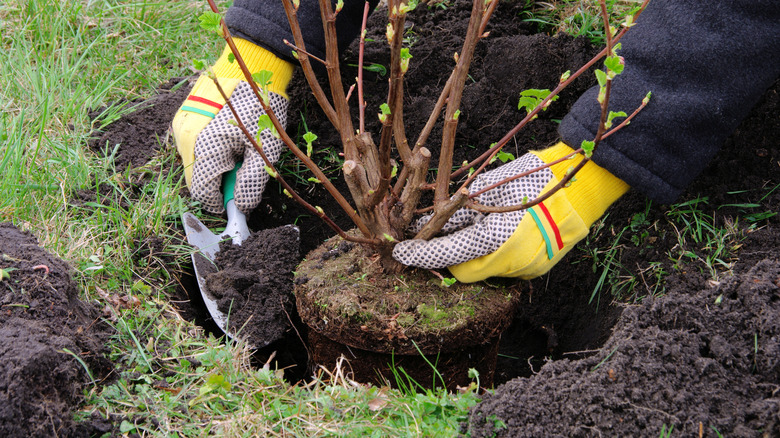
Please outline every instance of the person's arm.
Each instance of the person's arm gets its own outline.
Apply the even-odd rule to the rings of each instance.
[[[650,103],[627,127],[606,140],[570,184],[536,207],[521,212],[481,215],[471,212],[459,212],[452,218],[466,227],[451,234],[426,241],[412,240],[401,242],[394,248],[393,257],[405,264],[427,268],[447,267],[461,281],[477,281],[492,276],[531,278],[547,273],[587,232],[590,226],[630,186],[661,202],[671,202],[707,164],[726,138],[780,73],[780,2],[769,0],[702,2],[698,0],[652,0],[637,24],[622,41],[626,69],[613,83],[610,110],[631,112],[639,106],[648,91],[654,93]],[[531,153],[482,176],[472,184],[471,190],[542,163],[549,163],[579,147],[583,140],[592,140],[597,130],[600,113],[596,87],[583,94],[562,122],[560,129],[563,142],[545,150]],[[574,163],[564,162],[551,167],[551,171],[521,178],[482,194],[477,200],[486,205],[517,205],[523,198],[532,199],[562,178]],[[540,188],[539,179],[544,175],[545,188]]]
[[[629,125],[604,141],[594,155],[594,161],[631,186],[654,200],[664,203],[672,202],[704,168],[760,97],[780,74],[780,2],[773,0],[736,0],[703,2],[699,0],[651,0],[635,26],[622,41],[622,49],[618,54],[625,58],[625,71],[614,80],[610,102],[610,110],[631,112],[638,106],[648,91],[652,92],[650,103]],[[584,140],[593,140],[596,131],[600,112],[596,99],[597,89],[591,89],[580,98],[562,122],[559,131],[564,142],[575,148]]]
[[[264,161],[238,127],[230,123],[233,116],[211,78],[202,74],[172,121],[174,139],[184,166],[186,182],[194,199],[200,202],[203,208],[214,213],[224,211],[221,190],[223,174],[235,168],[238,162],[244,162],[236,173],[235,204],[243,213],[249,213],[260,203],[268,178]],[[283,40],[293,41],[283,6],[279,0],[238,0],[227,12],[225,18],[240,54],[252,74],[264,70],[271,72],[270,104],[279,121],[285,126],[288,101],[286,91],[296,63]],[[211,69],[253,138],[258,130],[257,121],[264,111],[250,88],[236,62],[230,62],[230,49],[226,47]],[[322,58],[325,47],[318,1],[303,1],[297,12],[308,52]],[[348,45],[360,31],[365,1],[346,0],[337,18],[337,35],[341,47]],[[277,162],[283,148],[282,142],[267,131],[261,133],[263,150],[270,162]],[[371,0],[370,4],[374,7],[379,0]]]

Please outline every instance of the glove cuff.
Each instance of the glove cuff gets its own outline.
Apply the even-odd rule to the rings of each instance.
[[[244,39],[234,38],[233,40],[241,56],[251,73],[267,70],[273,73],[268,90],[282,96],[287,99],[286,89],[291,79],[294,68],[293,64],[279,58],[269,51]],[[229,58],[231,51],[227,44],[222,54],[213,67],[214,74],[218,78],[230,78],[246,80],[237,62],[230,62]]]
[[[628,191],[630,187],[624,182],[590,160],[574,177],[573,183],[563,189],[572,206],[586,224],[590,225],[600,218],[609,206]],[[574,150],[564,143],[560,142],[545,150],[531,152],[547,163],[552,162],[574,152]],[[563,161],[549,167],[558,180],[565,177],[568,171],[584,159],[583,155],[577,154],[574,159]]]

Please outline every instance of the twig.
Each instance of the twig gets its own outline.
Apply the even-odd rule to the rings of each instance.
[[[367,21],[370,7],[370,5],[367,0],[364,5],[363,18],[361,28],[358,62],[358,76],[357,80],[358,96],[359,101],[358,105],[359,109],[359,128],[361,133],[365,132],[365,113],[366,103],[364,99],[363,88],[363,69],[364,61],[365,41]]]
[[[234,117],[236,124],[261,157],[266,165],[275,173],[274,177],[282,186],[293,199],[315,215],[319,217],[332,229],[344,239],[362,243],[373,244],[379,243],[374,239],[366,239],[358,237],[349,236],[320,209],[318,209],[310,204],[297,194],[293,188],[288,184],[277,170],[274,165],[267,157],[262,148],[248,130],[239,116],[228,97],[216,78],[212,76],[212,79]],[[328,181],[326,177],[322,174],[324,181]],[[314,172],[316,169],[308,168]]]

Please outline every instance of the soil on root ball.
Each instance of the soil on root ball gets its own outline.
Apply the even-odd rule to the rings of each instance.
[[[112,425],[99,417],[76,425],[72,412],[83,398],[83,389],[106,380],[113,369],[105,344],[113,330],[101,319],[101,312],[93,305],[79,300],[77,286],[69,276],[70,269],[66,263],[42,249],[32,235],[21,231],[9,223],[0,223],[0,269],[4,273],[0,280],[0,436],[85,436],[110,432]]]
[[[382,271],[378,256],[372,257],[370,250],[336,236],[308,254],[296,270],[295,291],[298,313],[308,328],[312,361],[329,369],[335,368],[341,354],[351,360],[352,378],[359,382],[396,385],[395,375],[401,367],[414,380],[424,386],[443,385],[453,390],[469,384],[468,369],[476,368],[486,386],[492,386],[499,338],[511,322],[519,301],[519,288],[515,285],[508,286],[484,283],[469,284],[455,283],[448,286],[428,271],[411,269],[392,276]]]

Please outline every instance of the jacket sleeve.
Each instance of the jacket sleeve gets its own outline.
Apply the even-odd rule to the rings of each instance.
[[[698,0],[651,0],[635,25],[621,42],[626,66],[623,73],[614,80],[609,110],[630,112],[637,108],[648,91],[652,92],[650,103],[630,124],[600,144],[593,158],[595,162],[652,199],[662,203],[672,203],[686,187],[705,167],[721,146],[780,73],[780,3],[776,0],[729,0],[705,2]],[[600,112],[596,97],[598,88],[592,88],[580,98],[562,122],[559,131],[564,142],[575,148],[584,140],[592,140],[596,133]]]
[[[289,61],[295,62],[292,56],[292,50],[283,43],[284,38],[293,43],[293,38],[281,0],[236,0],[226,13],[225,20],[232,34],[251,41]],[[308,52],[323,59],[325,55],[324,33],[320,15],[319,3],[314,0],[301,0],[297,14]],[[336,21],[338,41],[340,50],[346,48],[358,34],[360,30],[365,0],[345,0],[343,9],[339,13]],[[378,0],[369,0],[371,11],[376,7]]]

